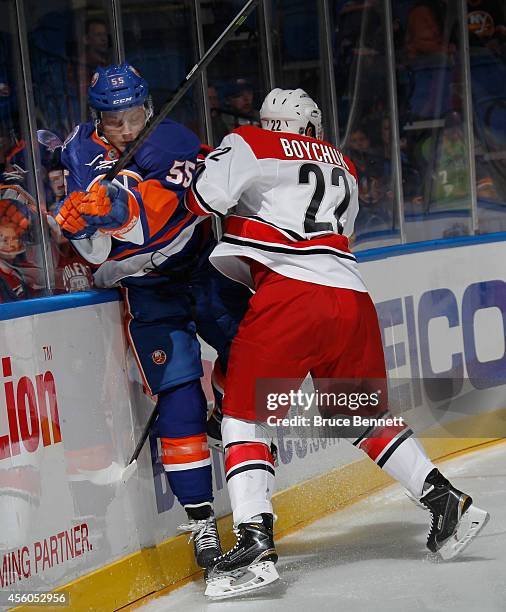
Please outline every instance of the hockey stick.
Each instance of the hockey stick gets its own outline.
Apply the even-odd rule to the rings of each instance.
[[[126,466],[122,466],[113,461],[110,466],[102,470],[79,470],[80,474],[85,476],[87,480],[96,485],[111,485],[122,481],[124,485],[136,470],[137,464],[137,459],[150,433],[152,427],[158,416],[158,404],[156,404],[149,418],[144,427],[138,442]]]
[[[127,464],[126,468],[124,468],[121,478],[125,483],[128,480],[135,470],[137,465],[137,459],[150,433],[152,427],[158,416],[158,402],[157,402],[142,432],[138,442]]]
[[[125,168],[145,141],[161,123],[182,98],[194,83],[202,70],[211,62],[238,27],[242,25],[255,6],[258,4],[259,0],[249,0],[237,15],[203,56],[192,68],[180,84],[173,95],[167,100],[156,117],[145,126],[129,148],[124,151],[114,166],[105,175],[104,180],[111,182],[116,177],[119,172]]]

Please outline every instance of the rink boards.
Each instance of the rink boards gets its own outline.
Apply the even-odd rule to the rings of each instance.
[[[42,300],[2,308],[0,326],[0,586],[3,592],[69,590],[73,609],[113,609],[195,573],[188,537],[177,533],[184,516],[167,487],[155,438],[150,440],[141,454],[137,472],[127,484],[100,485],[100,473],[114,462],[124,465],[154,404],[143,393],[132,361],[127,355],[118,296],[114,291]],[[432,409],[423,411],[431,431],[424,442],[434,459],[505,435],[496,414],[504,408],[506,303],[505,235],[440,243],[395,248],[366,252],[361,257],[361,270],[377,306],[390,376],[404,382],[413,378],[408,391],[414,410],[429,403]],[[384,474],[347,442],[332,439],[300,440],[280,439],[276,507],[279,533],[388,482]],[[212,451],[217,512],[220,517],[229,513],[221,453]],[[202,349],[208,379],[213,356],[209,347]]]

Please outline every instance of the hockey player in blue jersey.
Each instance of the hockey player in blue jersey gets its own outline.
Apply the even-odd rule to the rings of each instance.
[[[124,297],[126,332],[147,390],[158,397],[157,433],[161,439],[162,459],[172,490],[188,514],[188,524],[182,527],[193,532],[197,563],[205,568],[221,552],[213,511],[211,463],[206,433],[206,401],[199,380],[203,373],[196,331],[218,352],[220,365],[225,369],[230,344],[247,305],[248,291],[218,274],[206,258],[214,245],[210,225],[188,211],[182,203],[182,196],[192,180],[201,144],[197,137],[185,127],[168,119],[164,120],[141,147],[127,167],[110,184],[102,179],[128,144],[133,141],[150,119],[153,112],[146,82],[131,65],[121,64],[97,69],[89,89],[89,101],[95,121],[78,125],[66,140],[62,153],[62,162],[67,171],[67,196],[58,209],[56,219],[79,253],[96,267],[95,284],[100,287],[120,286]]]

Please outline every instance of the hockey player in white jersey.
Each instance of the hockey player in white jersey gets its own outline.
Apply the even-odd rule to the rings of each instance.
[[[216,214],[224,219],[224,235],[209,259],[224,274],[247,285],[256,292],[232,345],[225,386],[222,429],[226,477],[238,538],[235,547],[217,559],[208,574],[207,595],[225,597],[263,586],[277,579],[271,498],[274,486],[274,463],[270,448],[271,438],[262,424],[268,415],[254,403],[257,379],[304,379],[309,371],[314,379],[386,381],[386,374],[381,337],[376,312],[347,243],[358,212],[357,177],[353,164],[333,145],[322,140],[321,111],[304,90],[274,90],[267,95],[260,112],[262,128],[245,125],[225,137],[217,150],[208,156],[186,195],[186,206],[197,215]],[[353,442],[433,514],[427,547],[447,559],[457,555],[486,523],[489,514],[473,505],[471,497],[455,489],[438,471],[408,427],[404,424],[388,427],[371,427]],[[378,415],[384,416],[389,407],[382,401]]]

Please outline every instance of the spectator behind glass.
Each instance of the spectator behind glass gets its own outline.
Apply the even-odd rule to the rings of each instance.
[[[77,69],[79,88],[79,92],[82,109],[86,108],[87,90],[93,76],[98,66],[105,66],[111,63],[111,50],[109,40],[108,27],[105,21],[96,18],[88,19],[85,23],[84,36],[81,43],[77,45],[79,56],[77,63]]]
[[[447,54],[449,50],[448,45],[443,38],[444,20],[437,2],[424,2],[415,5],[408,13],[405,42],[405,47],[408,58],[412,59],[416,57],[435,54]],[[455,52],[454,47],[451,52]]]
[[[486,47],[496,55],[506,61],[506,14],[504,0],[468,0],[467,4],[468,14],[468,28],[470,33],[469,42],[471,47],[477,47],[482,46]]]
[[[450,39],[443,5],[435,0],[424,0],[423,2],[415,4],[408,13],[404,46],[398,66],[398,80],[402,83],[409,83],[399,101],[400,114],[408,120],[423,120],[440,118],[452,109],[452,86],[454,79],[453,69],[456,46]]]
[[[61,234],[59,227],[54,227],[54,221],[49,214],[47,218],[51,234],[51,255],[53,260],[55,293],[63,293],[90,289],[93,285],[91,270],[88,264],[75,253],[70,244]],[[0,187],[0,210],[6,210],[5,201],[14,201],[17,207],[31,219],[37,207],[36,202],[26,190],[26,179],[25,142],[16,140],[14,145],[5,156],[5,164]],[[59,152],[62,144],[58,137],[48,130],[37,130],[39,142],[39,153],[42,164],[47,206],[49,213],[64,196],[64,181],[63,170],[59,160]],[[40,248],[29,227],[21,237],[23,248],[11,265],[20,278],[23,291],[19,290],[19,299],[41,296],[45,288],[45,283],[42,267],[39,262],[40,256]]]
[[[447,113],[443,130],[435,132],[421,144],[420,151],[427,166],[426,176],[430,176],[431,183],[430,198],[431,204],[446,206],[453,202],[464,206],[468,196],[469,186],[467,159],[467,146],[464,134],[461,115],[456,112]]]
[[[465,140],[461,114],[457,112],[447,113],[443,130],[434,134],[423,142],[420,147],[420,153],[429,170],[431,178],[431,202],[441,205],[447,205],[453,202],[460,206],[464,203],[469,196],[469,181],[467,161],[468,152]],[[477,154],[476,159],[476,177],[477,195],[479,200],[498,201],[499,197],[496,184],[490,173],[490,167],[482,161],[481,156]]]
[[[12,136],[10,132],[4,124],[0,123],[0,172],[4,172],[6,162],[10,152],[12,148]]]
[[[238,78],[227,86],[226,91],[226,105],[222,115],[223,120],[227,126],[229,132],[242,125],[260,125],[260,119],[258,111],[254,107],[254,87],[250,82],[243,78]]]
[[[93,280],[91,268],[74,250],[70,242],[63,236],[60,228],[54,220],[53,216],[58,205],[65,196],[65,187],[64,172],[60,160],[61,145],[53,150],[49,150],[47,155],[43,157],[46,176],[46,193],[48,214],[47,218],[51,240],[51,253],[54,269],[54,292],[58,294],[90,290],[93,286]],[[47,141],[47,136],[51,132],[45,131]],[[39,135],[43,131],[39,130]]]
[[[347,153],[355,165],[358,175],[359,197],[360,208],[356,223],[356,228],[358,233],[368,230],[373,230],[390,225],[392,217],[392,205],[393,197],[392,192],[389,188],[389,175],[384,175],[384,161],[379,151],[375,150],[371,147],[371,140],[369,135],[371,127],[357,127],[351,132],[347,148]]]
[[[59,150],[56,150],[46,165],[48,201],[48,214],[47,218],[51,239],[51,252],[55,275],[54,280],[55,285],[54,292],[58,294],[90,290],[93,286],[93,280],[90,265],[75,252],[71,244],[63,235],[59,226],[53,218],[58,205],[65,196],[65,185],[63,168],[60,162]]]
[[[59,203],[65,196],[65,185],[63,173],[62,169],[54,169],[48,171],[48,179],[50,188],[53,195],[55,204]]]
[[[91,268],[74,250],[70,242],[63,236],[60,228],[51,216],[47,216],[48,224],[50,229],[51,241],[51,251],[55,272],[55,284],[54,291],[56,294],[69,293],[90,290],[93,286],[93,280]]]
[[[213,146],[217,146],[229,131],[229,130],[222,117],[222,112],[220,108],[220,103],[218,91],[213,84],[208,84],[208,97],[211,115],[211,119],[213,136]]]
[[[24,251],[24,245],[22,239],[17,234],[13,225],[0,225],[0,304],[27,298],[32,296],[29,287],[20,271],[15,268],[15,259],[19,257]]]
[[[403,197],[405,205],[411,204],[416,207],[423,203],[423,197],[421,179],[420,174],[417,170],[414,164],[409,151],[407,138],[401,132],[400,139],[400,152],[402,175],[402,181]],[[392,150],[391,145],[391,121],[389,116],[383,116],[381,123],[381,133],[380,137],[383,160],[384,175],[385,179],[392,177],[393,171],[391,157]],[[393,207],[393,194],[391,186],[387,194],[392,200]]]
[[[506,71],[506,8],[503,0],[468,0],[468,19],[473,107],[473,120],[475,135],[476,159],[478,182],[478,197],[486,199],[498,199],[506,202],[506,114],[505,93]]]
[[[334,40],[336,57],[334,65],[334,73],[339,103],[340,123],[347,123],[347,107],[352,106],[354,117],[362,121],[366,116],[383,112],[386,104],[384,83],[386,78],[385,69],[384,27],[381,7],[377,0],[348,0],[341,5],[336,4],[336,35]]]
[[[12,113],[13,109],[11,105],[15,104],[13,93],[9,84],[7,76],[3,68],[0,72],[0,120],[3,124],[12,121]]]
[[[23,268],[26,268],[26,244],[25,240],[30,228],[31,217],[26,206],[22,203],[13,199],[0,199],[0,304],[28,298],[35,295],[30,282],[25,276]]]
[[[110,60],[110,54],[109,37],[107,25],[103,20],[97,19],[90,19],[86,21],[85,30],[85,43],[86,63],[90,70],[88,82],[97,66],[104,66],[108,64]]]

